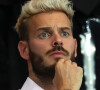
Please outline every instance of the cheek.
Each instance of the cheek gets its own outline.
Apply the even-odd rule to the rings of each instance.
[[[68,39],[70,40],[64,40],[64,44],[63,47],[71,53],[75,50],[75,43],[73,39]]]
[[[48,46],[45,42],[41,42],[37,40],[33,42],[30,42],[30,49],[36,53],[40,54],[38,53],[42,54],[44,53],[48,50]]]

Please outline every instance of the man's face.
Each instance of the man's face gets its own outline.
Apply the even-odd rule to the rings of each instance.
[[[32,64],[33,70],[36,73],[43,76],[48,76],[53,77],[54,75],[54,68],[57,61],[62,58],[66,60],[70,59],[71,60],[75,57],[76,53],[76,41],[77,40],[73,39],[71,27],[71,24],[67,16],[62,12],[49,12],[47,13],[42,13],[32,16],[29,20],[29,28],[28,26],[29,34],[29,42],[28,40],[29,51],[30,59]],[[58,45],[54,44],[57,42],[61,44]]]

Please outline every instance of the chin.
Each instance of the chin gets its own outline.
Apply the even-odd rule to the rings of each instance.
[[[44,65],[46,65],[48,67],[55,66],[56,64],[59,60],[59,59],[63,59],[60,57],[55,57],[57,58],[52,58],[48,60],[49,62],[48,63],[44,63]]]

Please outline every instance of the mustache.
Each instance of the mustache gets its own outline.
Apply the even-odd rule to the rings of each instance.
[[[55,51],[63,51],[67,57],[68,55],[69,57],[69,52],[66,50],[61,46],[56,46],[52,49],[50,50],[45,54],[47,55]]]

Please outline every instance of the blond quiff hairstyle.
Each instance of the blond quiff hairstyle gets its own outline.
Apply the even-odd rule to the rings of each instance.
[[[28,39],[28,32],[27,28],[28,24],[28,18],[36,14],[44,12],[55,11],[61,11],[65,13],[67,15],[71,22],[72,24],[72,19],[74,14],[74,10],[72,8],[72,3],[70,1],[66,0],[32,0],[28,1],[23,7],[22,5],[22,10],[17,22],[15,28],[17,32],[18,33],[21,40],[25,40]]]

